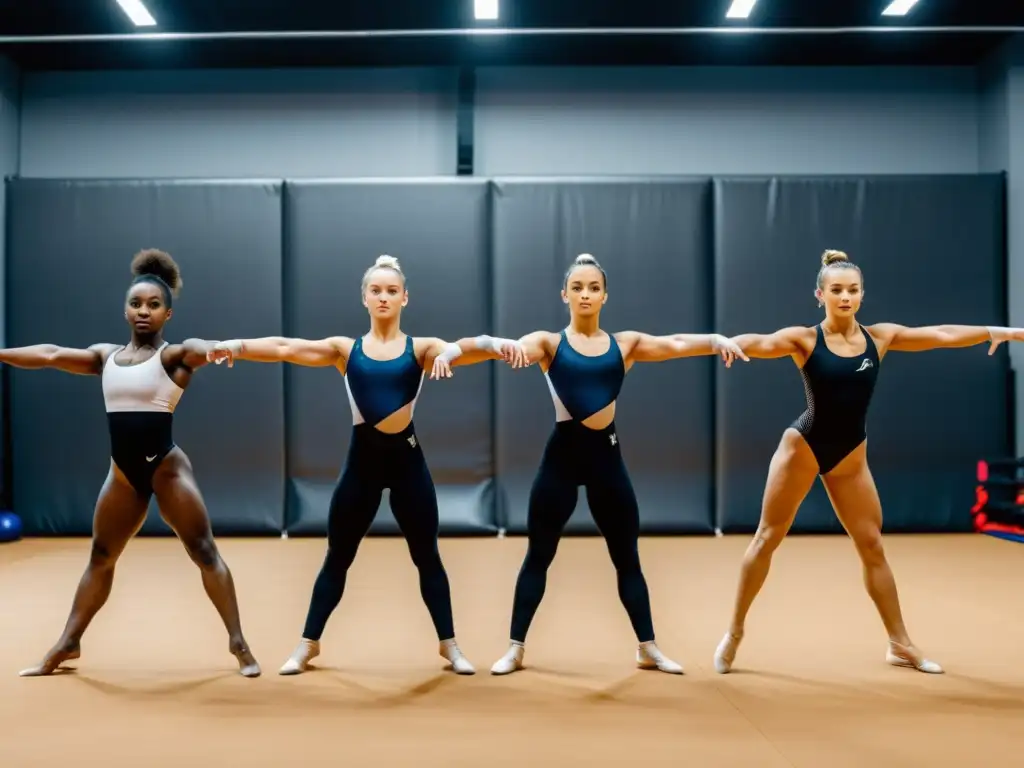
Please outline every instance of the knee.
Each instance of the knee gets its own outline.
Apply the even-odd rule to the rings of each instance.
[[[881,532],[876,527],[874,529],[860,533],[854,537],[854,542],[860,557],[863,563],[869,566],[885,563],[885,555]]]
[[[775,526],[760,526],[755,534],[753,541],[751,542],[750,549],[755,558],[768,557],[772,555],[782,542],[785,536],[785,531]]]
[[[354,561],[355,553],[351,552],[349,548],[340,548],[329,544],[322,568],[323,571],[336,576],[344,576]]]
[[[93,540],[91,547],[89,564],[91,568],[98,570],[108,570],[113,569],[117,559],[118,553],[114,551],[102,541],[97,540]]]
[[[640,572],[640,563],[638,547],[635,541],[632,545],[614,546],[609,546],[609,552],[613,565],[620,574],[631,572]]]
[[[433,545],[421,546],[409,545],[410,556],[415,566],[421,573],[428,572],[439,572],[444,570],[437,546],[435,542]]]
[[[552,563],[556,555],[558,544],[557,540],[553,541],[541,540],[536,540],[529,543],[523,569],[546,571]]]
[[[203,570],[210,570],[217,566],[219,559],[219,554],[212,537],[203,537],[198,539],[186,541],[184,545],[191,559]]]

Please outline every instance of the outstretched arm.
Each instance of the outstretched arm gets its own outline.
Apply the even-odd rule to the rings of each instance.
[[[343,360],[346,339],[339,337],[333,337],[317,340],[281,337],[264,337],[255,339],[239,339],[218,342],[208,351],[207,360],[219,364],[226,360],[230,368],[236,360],[270,363],[284,362],[311,367],[335,366]]]
[[[728,368],[737,357],[747,362],[747,357],[739,347],[727,338],[719,334],[677,334],[658,336],[632,331],[627,331],[615,335],[618,343],[625,348],[627,359],[636,362],[660,362],[673,359],[696,356],[720,355]]]
[[[887,350],[909,352],[918,352],[944,348],[961,348],[991,342],[989,354],[993,353],[1000,344],[1010,341],[1024,341],[1024,329],[986,326],[946,325],[911,327],[888,323],[882,323],[871,326],[870,330],[884,340]]]
[[[209,362],[209,355],[219,342],[190,337],[179,344],[171,345],[167,348],[165,360],[172,365],[179,365],[190,370],[195,370],[204,366]]]
[[[463,365],[470,365],[493,359],[503,359],[515,368],[527,365],[526,356],[521,344],[514,340],[481,335],[476,337],[468,337],[450,343],[438,338],[426,339],[428,345],[424,358],[423,367],[431,370],[430,378],[435,379],[452,377],[451,367]]]
[[[765,359],[773,359],[791,356],[797,356],[806,354],[805,346],[808,339],[813,339],[814,330],[803,327],[787,327],[770,334],[744,334],[732,337],[731,341],[749,358]]]
[[[31,346],[0,350],[0,362],[20,368],[29,369],[52,368],[77,375],[99,375],[102,371],[103,365],[112,345],[106,344],[93,345],[86,349],[68,348],[50,344],[40,344]]]

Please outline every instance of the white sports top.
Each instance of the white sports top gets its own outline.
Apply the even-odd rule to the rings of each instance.
[[[161,352],[169,343],[165,342],[146,362],[125,366],[117,365],[114,360],[118,350],[107,357],[102,374],[102,386],[106,412],[166,412],[173,413],[184,391],[168,375],[162,363]]]

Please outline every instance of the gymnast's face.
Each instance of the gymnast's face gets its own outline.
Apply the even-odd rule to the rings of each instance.
[[[138,335],[151,335],[159,332],[172,315],[172,310],[167,306],[163,291],[160,286],[148,281],[144,281],[133,285],[127,295],[125,310],[125,316],[128,323]]]
[[[384,268],[380,268],[373,271],[367,278],[363,296],[363,302],[372,318],[389,319],[399,316],[402,308],[408,303],[408,296],[402,276],[393,270]]]
[[[816,296],[826,309],[826,314],[833,317],[852,317],[859,310],[863,296],[862,276],[858,270],[849,268],[833,268],[826,271],[823,280],[823,287],[816,290]]]
[[[607,300],[603,277],[599,269],[590,265],[581,265],[572,271],[562,292],[563,301],[568,304],[572,315],[582,317],[597,315]]]

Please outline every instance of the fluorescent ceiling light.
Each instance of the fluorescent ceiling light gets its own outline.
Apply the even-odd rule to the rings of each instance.
[[[499,0],[474,0],[475,19],[479,20],[497,20],[499,15]]]
[[[116,0],[118,4],[133,23],[137,26],[155,26],[157,22],[143,4],[141,0]]]
[[[882,16],[904,16],[917,4],[918,0],[893,0],[882,12]]]
[[[747,18],[750,14],[757,0],[733,0],[731,5],[726,14],[726,18]]]

